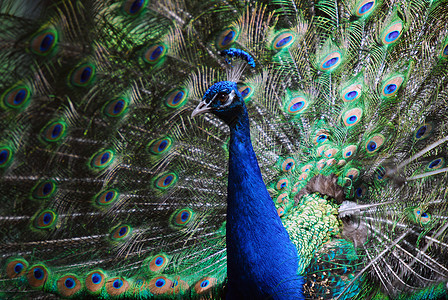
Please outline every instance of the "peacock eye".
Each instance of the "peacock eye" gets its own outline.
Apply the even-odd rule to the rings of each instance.
[[[229,95],[225,93],[218,93],[216,97],[215,98],[216,100],[220,102],[221,105],[226,103],[228,101],[229,97]]]

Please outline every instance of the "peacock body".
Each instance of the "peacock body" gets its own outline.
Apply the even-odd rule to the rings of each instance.
[[[448,222],[446,148],[448,137],[448,1],[349,0],[345,1],[225,1],[73,0],[9,1],[0,2],[0,185],[1,189],[0,240],[0,298],[13,299],[97,298],[174,299],[441,299],[448,296]]]

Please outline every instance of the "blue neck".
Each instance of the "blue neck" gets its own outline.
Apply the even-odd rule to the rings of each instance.
[[[227,228],[226,232],[227,252],[228,288],[227,299],[303,299],[302,292],[303,279],[297,273],[298,265],[297,250],[290,240],[288,234],[282,224],[269,194],[263,181],[256,157],[251,144],[249,121],[247,110],[244,106],[236,120],[230,124],[231,134],[229,148],[229,168],[227,206]]]

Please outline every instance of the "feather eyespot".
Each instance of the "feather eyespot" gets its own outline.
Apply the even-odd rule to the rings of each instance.
[[[41,135],[46,142],[56,142],[61,140],[65,135],[67,127],[66,123],[62,121],[56,121],[58,122],[53,122],[43,128]]]
[[[115,279],[113,283],[113,288],[118,289],[120,289],[123,285],[123,283],[124,285],[123,280],[119,279]]]
[[[94,77],[95,73],[95,67],[93,64],[87,63],[79,66],[74,70],[73,71],[70,76],[70,82],[75,86],[80,87],[84,87],[88,85],[93,82]]]
[[[292,158],[288,158],[284,160],[281,166],[283,172],[292,172],[295,168],[295,160]]]
[[[436,170],[442,168],[445,164],[445,159],[440,157],[440,158],[435,159],[430,162],[427,166],[427,170]]]
[[[302,173],[301,173],[298,179],[300,181],[306,180],[308,176],[308,172],[304,172]]]
[[[176,218],[176,224],[182,224],[182,225],[188,222],[191,218],[191,212],[187,210],[183,210],[185,211],[180,212]]]
[[[445,45],[442,50],[441,55],[442,58],[448,58],[448,39],[445,43]]]
[[[39,288],[43,287],[43,286],[47,280],[49,275],[49,272],[47,268],[43,265],[36,265],[31,267],[27,273],[26,277],[27,277],[29,285],[34,288]]]
[[[319,145],[324,143],[328,141],[329,139],[329,135],[327,131],[322,129],[318,131],[314,137],[313,141],[315,145]]]
[[[152,257],[149,261],[148,266],[150,271],[155,272],[161,272],[167,265],[169,261],[169,260],[166,254],[162,253]]]
[[[398,41],[402,33],[403,27],[403,22],[401,21],[397,21],[390,25],[387,29],[383,31],[381,39],[384,45],[389,45],[393,44]]]
[[[87,275],[85,282],[86,287],[89,292],[94,293],[98,292],[103,286],[105,282],[106,277],[104,273],[100,270],[96,270],[91,272]]]
[[[238,37],[239,33],[238,31],[232,28],[228,28],[226,29],[220,33],[216,41],[217,47],[220,49],[224,49],[229,47],[235,42]]]
[[[129,286],[129,285],[128,281],[123,278],[122,278],[117,277],[109,279],[106,283],[106,289],[107,293],[111,296],[118,296],[124,293],[128,290]]]
[[[326,162],[327,166],[332,166],[336,164],[336,160],[333,158],[331,159],[330,159]]]
[[[121,225],[112,230],[111,235],[111,239],[115,241],[122,241],[130,237],[132,231],[132,227],[128,225]]]
[[[397,93],[401,86],[404,80],[404,76],[399,75],[391,78],[386,81],[382,86],[382,97],[385,98],[389,98],[393,96]]]
[[[355,108],[348,111],[344,114],[343,119],[344,125],[348,126],[346,127],[351,127],[359,123],[361,119],[363,111],[359,108]]]
[[[167,51],[167,47],[165,45],[161,44],[157,44],[150,46],[145,52],[143,56],[143,60],[148,63],[150,64],[154,64],[162,60],[165,56]]]
[[[109,189],[111,190],[107,190],[99,194],[96,198],[96,203],[101,206],[106,206],[110,205],[116,201],[118,199],[119,195],[118,191],[117,191],[113,189]]]
[[[28,87],[24,86],[17,86],[7,90],[2,96],[2,103],[5,107],[10,108],[17,109],[25,107],[28,103],[30,98],[31,98],[31,91]]]
[[[294,43],[295,39],[295,35],[291,32],[283,32],[275,37],[272,43],[272,47],[277,51],[288,48],[290,46]]]
[[[187,95],[188,97],[186,90],[182,89],[177,89],[179,90],[175,90],[168,94],[165,101],[165,105],[168,107],[173,108],[178,108],[182,106],[186,103],[187,103]]]
[[[354,181],[358,178],[359,174],[359,170],[354,168],[351,168],[346,172],[345,177],[350,179],[350,180]]]
[[[103,113],[107,116],[112,117],[117,117],[122,116],[125,112],[128,106],[129,102],[127,99],[123,98],[118,98],[120,99],[115,99],[110,101],[105,105],[103,109]]]
[[[243,86],[239,86],[238,89],[241,94],[242,97],[245,102],[246,102],[250,99],[254,92],[254,90],[251,86],[247,85],[241,85]]]
[[[303,96],[299,96],[292,98],[287,104],[285,108],[286,108],[286,112],[289,114],[294,115],[298,114],[304,111],[305,111],[308,106],[308,102],[306,98]]]
[[[371,154],[372,154],[378,151],[383,144],[385,140],[384,136],[380,134],[379,134],[372,137],[367,141],[366,146],[365,146],[368,153]]]
[[[13,152],[11,148],[7,146],[0,146],[0,168],[3,168],[9,165],[12,160],[13,156]]]
[[[103,169],[110,165],[113,162],[114,158],[114,152],[111,150],[105,150],[98,152],[91,157],[90,162],[90,166],[96,169]]]
[[[192,210],[188,208],[185,208],[177,210],[170,216],[170,224],[171,224],[176,227],[184,227],[188,225],[193,219],[195,214],[194,214],[193,210]]]
[[[346,164],[346,160],[345,160],[342,159],[338,161],[337,165],[340,166],[344,166]]]
[[[326,56],[322,59],[319,65],[320,70],[326,72],[330,72],[336,70],[339,65],[341,64],[342,60],[342,56],[341,52],[337,51],[334,51]]]
[[[26,260],[19,258],[15,258],[7,263],[6,269],[6,273],[7,277],[13,279],[24,275],[28,267],[28,263]]]
[[[125,13],[133,17],[134,17],[140,14],[145,8],[148,0],[127,0],[125,1],[124,2],[122,8]]]
[[[37,184],[33,189],[32,192],[32,197],[36,199],[46,199],[52,196],[55,192],[57,188],[57,186],[55,182],[51,180],[47,180]]]
[[[34,221],[34,227],[38,228],[39,229],[48,229],[53,227],[56,223],[57,219],[57,215],[54,211],[50,210],[45,210],[40,213],[37,216]]]
[[[316,138],[316,142],[319,143],[323,143],[328,137],[327,135],[323,134],[320,135]]]
[[[350,145],[345,148],[344,147],[343,153],[343,157],[346,159],[352,156],[356,153],[357,148],[358,147],[354,145]]]
[[[377,147],[377,143],[374,141],[370,141],[367,145],[367,150],[370,152],[374,152]]]
[[[171,281],[170,289],[169,293],[174,294],[176,294],[180,292],[181,291],[186,291],[189,287],[187,283],[178,276],[179,277],[177,277]]]
[[[163,278],[158,278],[155,283],[155,285],[157,288],[161,288],[166,285],[166,280]]]
[[[279,190],[287,189],[289,185],[289,180],[287,178],[283,178],[279,180],[276,185],[276,189]]]
[[[216,285],[218,279],[210,277],[205,277],[200,280],[194,285],[194,289],[196,292],[196,293],[200,294],[212,288],[212,287]]]
[[[357,91],[349,91],[351,92],[347,92],[344,96],[344,100],[345,98],[346,102],[351,101],[355,100],[354,99],[359,97],[359,92]]]
[[[355,11],[356,16],[361,17],[366,17],[371,14],[374,10],[376,3],[376,1],[368,0],[364,0],[357,4]]]
[[[70,297],[76,294],[81,288],[81,283],[78,278],[74,275],[69,274],[62,277],[57,280],[57,286],[59,294],[64,297]]]
[[[416,222],[423,226],[428,225],[431,221],[431,215],[428,213],[424,212],[421,208],[418,207],[413,210],[414,216]]]
[[[49,29],[43,31],[36,34],[32,39],[30,45],[30,50],[34,53],[43,56],[45,56],[49,54],[54,50],[58,40],[58,36],[56,31]]]
[[[322,170],[325,166],[326,168],[327,163],[325,159],[321,159],[323,160],[318,161],[316,165],[316,166],[318,170]]]
[[[343,101],[346,102],[353,102],[360,98],[362,94],[362,85],[360,84],[354,84],[349,86],[342,91]]]
[[[358,187],[355,190],[355,196],[360,199],[364,197],[366,195],[367,191],[367,187],[364,185],[362,185]]]
[[[328,146],[326,143],[325,145],[319,146],[316,150],[316,155],[320,157],[324,155],[325,150],[329,149],[328,148]]]
[[[172,281],[164,276],[159,276],[150,280],[150,281],[148,285],[151,292],[152,293],[156,295],[159,295],[167,293],[171,288],[172,284]]]
[[[172,145],[172,139],[169,137],[165,137],[160,139],[152,141],[151,141],[148,147],[149,152],[150,152],[153,154],[158,155],[163,154],[169,151]]]
[[[414,136],[416,140],[422,140],[426,138],[431,135],[432,129],[432,124],[428,123],[425,123],[419,127],[415,132],[415,136]]]
[[[329,149],[324,152],[324,156],[328,158],[332,158],[337,154],[339,150],[336,148],[331,148]]]
[[[287,203],[289,199],[289,197],[288,193],[283,193],[279,195],[276,199],[276,203],[285,203],[285,202]]]
[[[285,208],[283,207],[279,207],[277,210],[278,216],[281,217],[285,214]]]
[[[304,166],[303,166],[301,170],[303,172],[308,172],[312,170],[313,169],[313,165],[312,164],[308,164]]]
[[[176,174],[174,173],[169,173],[164,175],[163,175],[158,178],[155,183],[155,187],[156,187],[162,190],[166,189],[173,186],[177,181],[178,178]]]
[[[7,269],[8,277],[13,278],[17,277],[22,275],[26,269],[24,264],[21,262],[14,261],[12,267],[10,268],[11,270]]]

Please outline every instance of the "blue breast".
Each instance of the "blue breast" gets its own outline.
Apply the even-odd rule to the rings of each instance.
[[[231,127],[231,137],[229,147],[229,163],[227,225],[228,288],[227,299],[261,299],[269,297],[273,299],[303,299],[302,291],[303,279],[297,273],[298,263],[297,250],[290,240],[288,234],[283,226],[262,178],[255,154],[251,145],[249,123],[246,108],[235,125]]]

